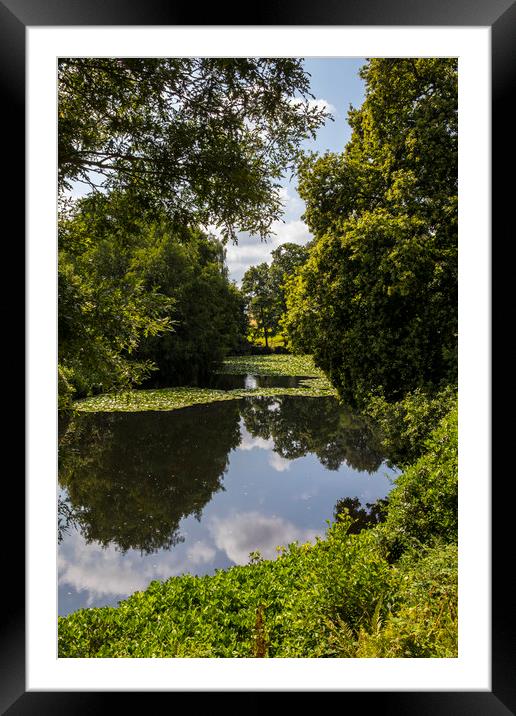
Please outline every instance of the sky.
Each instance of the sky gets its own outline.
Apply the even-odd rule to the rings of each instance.
[[[304,63],[305,68],[310,75],[311,92],[319,103],[323,104],[332,114],[334,121],[328,119],[325,125],[319,129],[315,140],[304,140],[302,148],[321,154],[327,151],[342,152],[350,137],[351,132],[347,120],[347,115],[350,105],[356,108],[362,104],[364,97],[364,83],[357,73],[364,64],[366,58],[337,58],[305,58]],[[226,258],[230,279],[240,285],[242,277],[249,266],[264,262],[271,263],[271,252],[283,243],[290,242],[304,245],[312,238],[301,217],[304,211],[304,203],[300,198],[296,189],[297,182],[286,177],[282,182],[281,194],[284,204],[283,220],[274,222],[273,227],[274,235],[265,243],[258,237],[243,233],[238,233],[238,244],[228,244]],[[88,190],[85,184],[76,183],[72,190],[72,195],[77,196],[84,195]]]
[[[311,91],[317,100],[325,102],[335,121],[328,120],[324,126],[320,128],[315,139],[303,142],[303,148],[322,154],[327,151],[342,152],[351,135],[351,131],[347,121],[347,115],[350,105],[356,108],[362,104],[364,97],[364,83],[357,73],[364,64],[366,58],[307,58],[304,63],[305,69],[311,74]],[[274,222],[273,227],[275,235],[265,243],[258,238],[245,233],[238,234],[238,245],[228,244],[226,256],[230,279],[239,284],[245,272],[249,266],[272,261],[271,252],[285,242],[293,242],[301,245],[305,244],[312,238],[307,227],[301,219],[305,206],[296,189],[297,183],[295,178],[291,181],[284,178],[281,191],[285,206],[283,222]]]

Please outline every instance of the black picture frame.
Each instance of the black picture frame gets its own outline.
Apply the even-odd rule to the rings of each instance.
[[[11,232],[20,232],[25,211],[24,193],[25,177],[25,29],[29,26],[203,25],[207,26],[254,25],[464,26],[490,27],[492,35],[492,200],[493,234],[501,237],[501,226],[510,227],[508,212],[512,209],[512,181],[507,181],[501,169],[514,154],[514,119],[508,108],[515,88],[516,4],[510,0],[373,0],[320,0],[316,4],[300,0],[264,0],[253,9],[253,16],[244,19],[241,12],[228,4],[197,7],[172,3],[166,0],[147,0],[143,3],[135,0],[0,0],[0,84],[5,128],[3,134],[9,180],[4,190],[5,204],[17,219]],[[496,716],[516,713],[516,640],[513,614],[514,600],[506,582],[505,545],[512,544],[509,521],[501,517],[501,504],[507,500],[505,488],[493,471],[492,490],[492,691],[408,692],[346,692],[339,707],[361,704],[384,714]],[[10,526],[4,537],[9,556],[4,592],[9,597],[2,615],[0,666],[0,710],[12,716],[37,713],[68,714],[96,713],[119,707],[120,692],[77,692],[25,691],[25,548],[23,534],[13,536]],[[18,469],[10,474],[8,504],[25,505],[25,486]],[[16,246],[18,266],[24,261],[24,239],[9,236],[9,243]],[[17,340],[9,345],[25,345],[22,330],[13,326],[12,331]],[[141,703],[140,693],[129,693],[133,706]],[[493,434],[492,455],[496,453]],[[497,304],[492,300],[492,313]]]

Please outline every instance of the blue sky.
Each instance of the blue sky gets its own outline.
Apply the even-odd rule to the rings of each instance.
[[[311,77],[311,90],[316,99],[326,103],[334,118],[319,129],[316,139],[303,142],[303,148],[322,154],[327,151],[342,152],[352,133],[346,120],[350,105],[358,108],[364,100],[364,83],[357,73],[364,64],[366,58],[307,58],[304,64]],[[275,236],[266,242],[261,242],[259,238],[243,233],[239,235],[238,245],[227,245],[227,261],[230,277],[239,284],[248,266],[271,261],[271,251],[286,242],[305,244],[312,238],[301,218],[304,211],[304,202],[300,199],[296,189],[296,178],[289,182],[287,178],[282,182],[285,207],[283,222],[276,222],[274,226]]]

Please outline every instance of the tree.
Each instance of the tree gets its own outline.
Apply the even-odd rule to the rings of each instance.
[[[272,260],[270,267],[266,262],[249,268],[244,275],[242,283],[242,291],[246,300],[252,328],[257,336],[263,335],[267,348],[269,336],[276,333],[280,330],[281,320],[286,308],[284,283],[290,275],[305,262],[308,255],[308,248],[292,243],[284,243],[271,252]]]
[[[453,59],[371,59],[360,73],[366,82],[366,99],[360,109],[351,109],[349,116],[353,136],[342,155],[306,156],[300,168],[299,192],[306,203],[305,219],[315,238],[308,261],[288,283],[286,328],[293,346],[303,352],[313,352],[316,363],[327,373],[341,395],[351,404],[366,404],[371,393],[382,394],[391,402],[418,388],[434,388],[457,380],[457,61]]]
[[[72,211],[61,216],[59,239],[59,347],[61,407],[66,407],[66,399],[92,393],[136,385],[160,372],[157,382],[164,386],[197,381],[243,339],[243,299],[237,288],[229,281],[224,263],[224,250],[219,241],[199,230],[175,225],[163,213],[160,217],[140,211],[133,204],[131,194],[113,192],[109,195],[93,194],[77,202]]]
[[[246,300],[251,324],[257,336],[262,334],[267,348],[269,335],[274,334],[278,324],[276,300],[273,286],[270,277],[270,270],[268,264],[264,262],[256,266],[251,266],[245,273],[242,282],[242,292]]]
[[[165,209],[169,217],[181,225],[218,225],[226,238],[235,238],[237,230],[248,231],[263,238],[269,234],[272,222],[280,217],[281,203],[277,189],[279,177],[294,167],[302,140],[313,135],[329,115],[310,101],[309,79],[300,59],[236,58],[66,58],[59,61],[59,184],[62,189],[70,188],[73,181],[82,181],[94,188],[130,190],[136,200],[146,207]]]
[[[275,295],[276,307],[276,312],[279,322],[282,316],[286,312],[285,283],[288,278],[295,273],[296,269],[303,265],[308,257],[308,247],[288,242],[281,245],[276,249],[271,252],[272,260],[270,267],[270,275],[271,289]]]
[[[59,404],[62,409],[70,407],[72,397],[118,388],[126,388],[143,380],[153,368],[151,361],[135,359],[136,350],[142,338],[171,330],[172,325],[167,314],[171,307],[171,301],[155,286],[145,286],[142,277],[129,268],[136,238],[142,230],[135,218],[123,211],[124,203],[120,197],[106,197],[99,195],[84,199],[65,211],[61,211],[58,236],[58,326]],[[113,218],[113,210],[119,211],[117,219]]]
[[[174,327],[174,331],[142,339],[138,353],[139,358],[152,361],[157,369],[148,379],[153,385],[168,386],[185,384],[194,385],[205,380],[227,354],[238,349],[245,340],[247,326],[244,315],[244,298],[238,288],[229,281],[225,264],[225,252],[220,242],[198,230],[190,230],[184,240],[179,241],[165,221],[162,225],[155,225],[153,231],[146,234],[146,239],[134,257],[133,268],[143,277],[145,285],[150,289],[158,284],[161,292],[172,300],[168,316]]]

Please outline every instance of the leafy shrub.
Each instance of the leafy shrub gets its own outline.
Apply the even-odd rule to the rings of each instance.
[[[443,417],[452,409],[456,402],[456,386],[448,386],[437,393],[429,393],[420,389],[408,394],[401,400],[395,403],[389,403],[383,397],[375,396],[370,399],[367,412],[374,420],[380,431],[380,442],[391,464],[400,467],[408,465],[416,461],[423,453],[425,449],[425,442]]]
[[[390,657],[395,658],[456,657],[458,652],[457,635],[458,620],[457,607],[457,545],[439,543],[420,552],[407,552],[393,571],[393,581],[396,585],[395,606],[382,617],[379,603],[369,623],[361,626],[358,633],[354,633],[345,621],[337,620],[331,624],[330,642],[336,650],[336,656],[345,657],[371,658]]]
[[[448,542],[455,542],[457,538],[458,457],[458,414],[456,405],[442,420],[439,425],[425,442],[426,451],[422,457],[404,471],[396,480],[396,486],[389,495],[389,506],[386,522],[378,528],[393,557],[398,556],[411,545],[428,543],[437,536]]]

